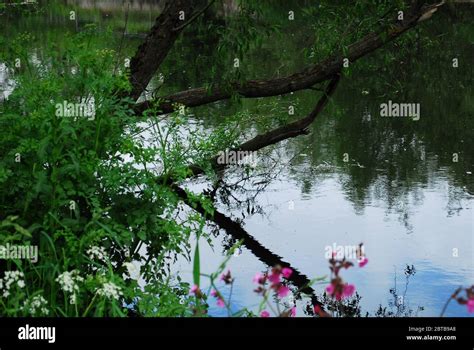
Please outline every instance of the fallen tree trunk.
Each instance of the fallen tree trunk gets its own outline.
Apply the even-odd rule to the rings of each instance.
[[[144,41],[139,47],[136,53],[130,62],[130,75],[129,80],[132,86],[132,89],[129,95],[133,100],[137,100],[148,85],[150,81],[174,44],[180,33],[184,28],[187,20],[192,16],[192,0],[172,0],[166,2],[165,6],[161,14],[157,18],[153,26]]]
[[[387,26],[379,33],[370,33],[357,42],[349,46],[346,55],[336,54],[315,65],[308,67],[301,71],[285,77],[265,80],[251,80],[241,83],[232,83],[228,88],[216,87],[210,91],[203,87],[179,92],[159,98],[157,105],[158,112],[162,114],[169,113],[175,110],[178,103],[190,107],[200,106],[221,100],[228,99],[235,93],[248,98],[264,97],[280,95],[309,88],[316,84],[329,79],[343,68],[343,60],[347,58],[351,63],[381,47],[399,36],[422,21],[430,17],[442,3],[428,6],[421,6],[422,2],[414,1],[405,15],[403,21],[398,21]],[[154,101],[146,101],[136,105],[134,109],[137,114],[141,114],[145,110],[153,105]]]

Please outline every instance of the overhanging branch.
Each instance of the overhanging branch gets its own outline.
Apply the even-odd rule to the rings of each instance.
[[[245,152],[237,152],[240,151],[256,151],[284,140],[298,136],[307,133],[307,129],[324,108],[335,91],[340,79],[340,73],[334,75],[331,81],[327,86],[323,95],[319,100],[313,110],[305,117],[286,125],[272,130],[263,134],[258,135],[233,149],[230,151],[234,151],[239,159],[244,156]],[[189,177],[197,176],[204,173],[204,169],[198,165],[190,165],[187,172]],[[223,169],[228,164],[218,164],[218,156],[214,156],[210,161],[212,168],[216,171]],[[161,177],[156,180],[161,183],[174,183],[173,176],[167,176],[166,179]]]
[[[228,99],[234,94],[249,98],[275,96],[310,88],[314,85],[329,79],[342,69],[345,57],[352,63],[396,38],[423,20],[430,17],[442,3],[426,6],[421,6],[419,1],[415,1],[406,13],[403,21],[397,21],[387,26],[380,33],[370,33],[356,43],[351,44],[348,48],[346,55],[336,54],[329,57],[317,64],[307,67],[301,71],[285,77],[265,80],[251,80],[241,83],[230,84],[230,88],[218,86],[210,91],[204,87],[191,89],[175,93],[167,96],[161,97],[157,103],[158,112],[162,114],[174,111],[177,104],[182,104],[188,107],[193,107],[203,105],[221,100]],[[140,114],[155,102],[147,101],[136,105],[135,112]]]
[[[157,18],[153,26],[147,35],[144,42],[140,45],[136,53],[130,63],[130,75],[129,80],[132,86],[132,90],[129,95],[133,100],[137,100],[148,85],[151,79],[173,46],[181,31],[205,11],[200,11],[192,15],[193,5],[193,0],[168,0],[165,4],[163,11]],[[186,18],[191,17],[188,21],[183,23],[182,15]],[[212,4],[214,0],[210,0],[209,4],[204,8],[206,9]]]

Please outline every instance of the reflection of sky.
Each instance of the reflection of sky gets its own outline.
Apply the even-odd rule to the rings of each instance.
[[[421,262],[419,271],[413,281],[413,285],[410,286],[410,299],[413,304],[424,304],[427,315],[440,315],[440,310],[439,306],[446,302],[455,289],[459,286],[466,284],[463,274],[452,272],[433,267],[428,264],[425,267]],[[466,316],[466,306],[461,306],[455,302],[451,302],[444,316]],[[472,271],[471,278],[468,278],[472,284]]]
[[[325,247],[329,245],[355,245],[364,241],[369,263],[364,269],[356,267],[343,272],[343,276],[347,281],[356,285],[357,290],[362,297],[361,303],[362,311],[374,312],[380,304],[386,307],[393,298],[388,291],[393,287],[396,275],[398,293],[403,293],[405,286],[404,268],[407,264],[416,266],[416,274],[410,277],[405,302],[415,311],[420,306],[424,307],[419,316],[438,316],[446,300],[458,286],[470,286],[473,282],[473,216],[472,201],[465,199],[460,201],[462,210],[449,217],[446,210],[449,190],[447,180],[439,173],[439,180],[420,190],[423,200],[414,205],[410,201],[406,204],[410,229],[400,220],[400,213],[387,211],[382,200],[368,204],[359,216],[336,180],[331,176],[320,182],[310,195],[301,195],[300,189],[282,177],[281,182],[275,181],[258,198],[259,203],[266,208],[265,218],[256,215],[245,220],[244,228],[265,246],[311,278],[327,275],[329,271],[324,257]],[[243,249],[243,254],[232,259],[229,266],[236,278],[233,300],[240,305],[256,305],[259,300],[253,291],[252,277],[256,272],[266,269],[248,250]],[[212,272],[222,260],[221,235],[214,242],[214,251],[201,243],[201,262],[206,272]],[[452,303],[445,314],[451,316],[467,316],[466,308]],[[213,314],[223,316],[227,313],[214,307],[210,308]],[[190,265],[180,262],[180,270],[191,271]],[[289,200],[294,201],[294,210],[289,209]],[[300,302],[298,314],[302,315],[301,307],[306,304]],[[324,285],[314,288],[319,292],[323,291]],[[453,256],[453,249],[458,249],[458,257]]]
[[[4,63],[0,63],[0,101],[4,100],[6,98],[10,95],[14,88],[15,84],[14,80],[13,80],[9,78],[11,71]]]

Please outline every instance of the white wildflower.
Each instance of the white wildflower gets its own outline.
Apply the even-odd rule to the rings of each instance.
[[[103,262],[107,262],[109,258],[107,252],[106,252],[104,247],[95,246],[91,246],[86,252],[86,253],[91,260],[97,260]]]
[[[118,300],[121,295],[123,295],[123,294],[120,287],[116,285],[112,282],[107,282],[103,284],[102,288],[98,289],[97,292],[98,295],[103,296],[109,299],[114,299]]]
[[[0,279],[0,292],[3,297],[6,298],[10,296],[10,292],[11,288],[15,285],[20,288],[24,288],[25,286],[24,276],[23,272],[17,271],[5,271],[3,279]]]
[[[78,283],[85,281],[79,274],[79,270],[74,270],[70,272],[64,272],[57,277],[56,280],[60,285],[63,291],[68,293],[72,293],[72,296],[70,296],[70,304],[75,304],[77,300],[76,293],[79,292],[79,287]]]
[[[23,310],[27,311],[30,315],[34,316],[43,315],[48,315],[49,311],[47,307],[47,302],[44,298],[43,296],[39,295],[38,296],[34,296],[31,300],[32,301],[25,301],[24,305],[23,306]]]

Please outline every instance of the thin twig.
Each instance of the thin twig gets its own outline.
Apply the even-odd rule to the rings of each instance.
[[[127,12],[126,10],[125,19],[125,24],[120,43],[119,48],[117,55],[117,60],[116,64],[114,68],[114,75],[119,64],[120,56],[121,53],[124,40],[127,29],[128,23],[128,19],[130,7],[130,3],[128,3]]]
[[[444,306],[440,315],[440,317],[443,317],[444,314],[447,309],[447,308],[449,304],[454,298],[462,289],[462,287],[459,287],[449,298],[446,302]]]

